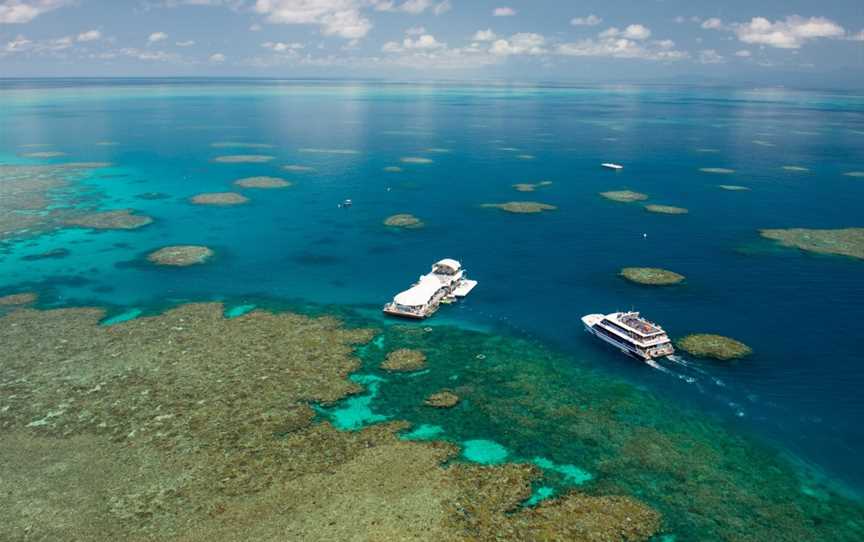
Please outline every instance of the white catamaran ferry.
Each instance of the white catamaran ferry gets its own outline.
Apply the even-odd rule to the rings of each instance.
[[[617,312],[606,315],[598,314],[591,314],[581,317],[586,331],[611,344],[624,353],[645,361],[674,354],[674,349],[666,332],[660,326],[641,317],[639,312],[630,312]]]
[[[407,318],[422,319],[432,315],[439,307],[441,303],[448,303],[465,296],[477,285],[477,281],[467,279],[459,261],[447,258],[439,261],[433,265],[430,273],[421,276],[418,281],[411,288],[396,295],[392,301],[384,306],[383,311],[388,314]]]

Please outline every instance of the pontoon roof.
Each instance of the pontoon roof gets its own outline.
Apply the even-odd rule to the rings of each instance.
[[[437,262],[434,266],[446,266],[458,271],[461,267],[461,263],[455,259],[446,258]]]
[[[441,282],[433,276],[428,275],[424,275],[416,285],[411,288],[396,295],[394,301],[397,305],[408,306],[421,306],[426,304],[442,286]]]

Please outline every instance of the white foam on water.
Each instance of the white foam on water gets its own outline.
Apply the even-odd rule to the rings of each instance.
[[[694,383],[698,380],[694,377],[693,377],[678,373],[660,365],[654,360],[646,360],[646,364],[660,371],[665,373],[676,377],[689,383]]]

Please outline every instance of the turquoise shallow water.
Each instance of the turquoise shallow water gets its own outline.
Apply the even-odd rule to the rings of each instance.
[[[156,219],[141,230],[96,232],[76,227],[0,245],[0,293],[36,288],[44,305],[100,304],[113,308],[105,325],[185,300],[226,299],[226,315],[235,317],[255,306],[291,301],[345,305],[371,313],[441,256],[460,258],[480,285],[464,303],[443,308],[432,325],[448,322],[540,340],[600,370],[730,422],[740,430],[764,436],[841,483],[860,490],[864,475],[858,458],[864,446],[860,320],[864,315],[861,261],[782,250],[758,238],[757,228],[861,226],[862,181],[842,173],[864,169],[864,98],[858,95],[769,90],[647,87],[575,88],[436,86],[207,81],[15,82],[0,85],[0,162],[33,164],[107,160],[115,166],[92,171],[81,185],[95,192],[102,209],[133,208]],[[700,331],[728,334],[753,346],[754,356],[729,365],[679,357],[652,368],[618,357],[580,332],[578,315],[636,307],[677,336]],[[186,200],[195,193],[231,190],[234,179],[258,175],[282,176],[295,184],[284,190],[243,190],[250,204],[227,208],[193,206]],[[208,265],[183,270],[154,268],[142,261],[147,252],[167,244],[210,245],[218,255]],[[626,284],[615,273],[625,265],[660,265],[688,276],[684,285],[658,290]],[[649,194],[650,202],[687,207],[688,216],[664,216],[598,198],[597,192],[628,188]],[[539,215],[514,215],[480,207],[481,203],[532,200],[556,205],[559,210]],[[381,224],[388,215],[406,212],[420,217],[427,226],[416,231],[392,231]],[[395,389],[392,383],[366,383],[371,395],[355,397],[357,410],[375,416],[376,394]],[[263,164],[222,164],[212,160],[229,154],[267,154],[276,158]],[[55,159],[25,159],[19,153],[50,149],[67,153]],[[216,142],[266,143],[273,148],[213,148]],[[531,194],[514,191],[512,183],[553,182]],[[58,248],[69,250],[67,257],[31,260],[22,258]],[[462,439],[493,442],[512,453],[496,436],[478,431]],[[599,162],[621,161],[626,169],[617,173],[599,169]],[[477,445],[481,457],[500,457],[501,449]],[[720,191],[718,184],[748,185],[748,192]],[[701,173],[703,166],[736,170],[728,175]],[[345,427],[365,423],[348,410]],[[431,163],[403,163],[403,157],[427,157]],[[350,210],[336,207],[346,197],[355,201]],[[782,166],[803,166],[809,171],[787,171]]]

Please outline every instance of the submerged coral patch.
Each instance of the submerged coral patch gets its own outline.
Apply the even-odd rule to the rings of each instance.
[[[249,198],[241,194],[234,192],[220,192],[218,193],[204,193],[193,196],[190,200],[192,204],[201,205],[206,205],[225,206],[238,205],[248,203]]]
[[[26,305],[34,303],[38,298],[37,294],[30,292],[23,293],[13,294],[2,296],[0,296],[0,307]]]
[[[752,353],[751,348],[737,340],[718,335],[710,334],[691,334],[677,341],[676,346],[694,356],[701,357],[712,358],[722,360],[728,360],[746,357]]]
[[[590,473],[572,464],[558,464],[547,458],[543,457],[534,457],[532,460],[533,463],[546,471],[550,471],[555,472],[563,476],[568,483],[576,485],[584,484],[594,478]]]
[[[315,171],[315,168],[309,166],[294,164],[290,164],[282,166],[282,170],[283,169],[287,171],[298,172],[308,172]]]
[[[864,259],[864,228],[821,229],[790,228],[792,229],[760,229],[761,236],[778,242],[784,246],[797,248],[804,251],[823,254],[833,254],[847,256],[855,258]]]
[[[649,197],[645,194],[628,190],[620,190],[616,191],[611,191],[601,192],[600,196],[613,201],[627,203],[647,200]]]
[[[451,391],[443,390],[429,395],[424,401],[424,405],[436,408],[451,408],[457,405],[460,401],[460,397]]]
[[[512,201],[514,202],[498,203],[485,203],[480,206],[484,208],[495,208],[506,212],[518,214],[525,214],[540,213],[546,211],[556,210],[558,208],[553,205],[537,202],[525,201]]]
[[[698,170],[704,173],[723,174],[731,174],[736,173],[734,169],[714,167],[705,167]]]
[[[59,157],[66,156],[66,153],[58,151],[38,151],[34,152],[30,152],[20,153],[20,156],[26,158],[55,158]]]
[[[235,185],[242,188],[270,189],[283,188],[291,186],[291,182],[281,178],[265,176],[257,176],[240,179],[234,182]]]
[[[782,166],[782,169],[786,171],[793,172],[810,172],[809,168],[804,167],[800,166],[786,165],[787,166]]]
[[[429,164],[433,163],[433,160],[428,158],[422,157],[404,157],[400,159],[402,163],[415,164]]]
[[[724,190],[731,191],[749,191],[752,189],[750,188],[745,186],[737,185],[718,185],[718,187]]]
[[[396,173],[401,172],[404,170],[400,167],[396,166],[388,166],[383,169],[385,172]]]
[[[274,160],[275,156],[265,155],[227,155],[225,156],[219,156],[213,159],[216,163],[265,163]]]
[[[152,223],[153,219],[147,215],[139,214],[133,209],[122,209],[110,211],[85,213],[69,216],[64,219],[64,223],[68,226],[96,229],[117,229],[126,230],[137,229],[148,225]]]
[[[394,372],[417,371],[426,367],[426,356],[422,351],[402,348],[388,353],[385,361],[381,364],[380,368],[389,371]]]
[[[659,268],[645,267],[627,267],[620,270],[620,275],[624,278],[632,282],[645,285],[667,285],[678,284],[686,279],[683,275],[667,270]]]
[[[385,226],[412,229],[422,228],[424,224],[420,219],[410,214],[405,213],[389,216],[384,222]]]
[[[353,149],[320,148],[302,148],[298,151],[303,153],[320,154],[343,155],[356,155],[360,154],[360,151]]]
[[[514,189],[520,192],[532,192],[539,188],[548,186],[552,185],[552,181],[542,181],[535,183],[519,183],[512,185]]]
[[[659,214],[680,215],[689,213],[689,210],[685,208],[667,205],[653,204],[649,204],[644,207],[646,211]]]
[[[214,142],[216,143],[211,143],[210,147],[217,148],[236,148],[259,149],[263,149],[274,148],[275,145],[263,143],[237,142]]]
[[[208,247],[195,245],[175,245],[161,248],[149,254],[147,258],[149,262],[159,265],[179,267],[184,267],[206,263],[214,255],[214,251]]]
[[[864,178],[864,171],[852,171],[844,173],[845,176],[856,178]]]
[[[257,306],[254,304],[244,304],[240,305],[234,306],[225,310],[225,317],[230,319],[239,317],[244,315],[254,310]]]

